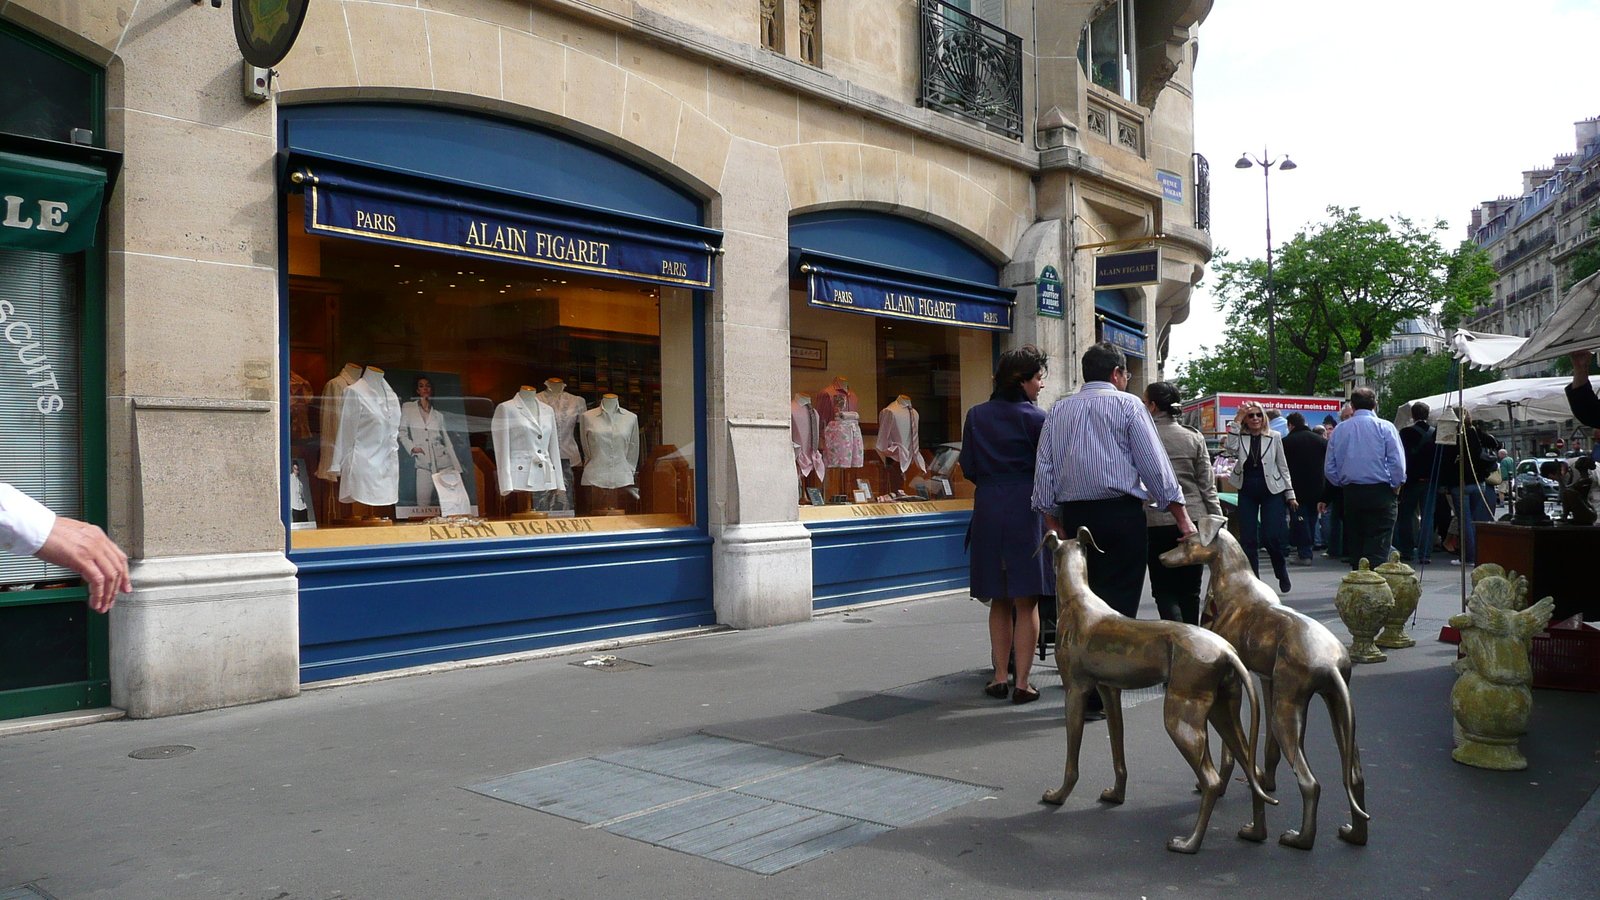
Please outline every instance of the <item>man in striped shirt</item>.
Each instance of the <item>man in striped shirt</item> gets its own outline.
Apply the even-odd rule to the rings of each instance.
[[[1038,445],[1032,506],[1063,539],[1075,534],[1079,526],[1088,526],[1102,552],[1088,555],[1088,579],[1090,590],[1123,615],[1135,618],[1143,590],[1147,559],[1145,506],[1165,507],[1175,518],[1181,538],[1195,531],[1185,509],[1183,494],[1145,405],[1136,395],[1126,392],[1128,377],[1123,351],[1102,341],[1086,349],[1081,361],[1084,384],[1077,393],[1057,401],[1047,415]]]

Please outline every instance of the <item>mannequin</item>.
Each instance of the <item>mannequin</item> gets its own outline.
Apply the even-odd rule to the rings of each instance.
[[[512,399],[497,405],[491,421],[491,437],[496,456],[498,485],[502,497],[514,491],[533,492],[535,502],[553,500],[550,494],[565,493],[566,487],[561,466],[555,412],[538,399],[539,395],[533,387],[524,385]]]
[[[920,465],[919,443],[920,415],[907,395],[901,394],[879,413],[879,425],[875,447],[885,463],[886,481],[885,488],[892,493],[900,490],[906,474],[913,465]]]
[[[380,507],[394,505],[398,499],[399,465],[398,459],[399,447],[398,437],[402,413],[398,397],[385,380],[383,370],[370,365],[361,377],[343,391],[331,463],[327,470],[340,481],[339,501]]]
[[[859,412],[857,395],[850,389],[848,380],[840,376],[835,378],[830,386],[818,394],[814,399],[814,405],[818,412],[821,425],[825,428],[840,411]]]
[[[434,475],[438,473],[461,472],[462,466],[451,438],[449,419],[443,411],[434,407],[432,381],[425,377],[418,377],[413,386],[416,399],[403,404],[400,437],[402,450],[410,455],[415,468],[415,506],[432,506],[435,494]]]
[[[823,428],[821,444],[824,462],[828,468],[837,469],[861,468],[864,464],[864,447],[860,424],[857,395],[851,391],[847,379],[836,377],[830,387],[819,394],[814,400]]]
[[[582,397],[567,391],[567,385],[561,377],[550,377],[544,383],[544,389],[538,393],[538,399],[553,410],[555,415],[563,479],[567,489],[552,510],[574,510],[574,492],[573,487],[576,483],[573,470],[584,465],[577,434],[578,418],[588,409],[588,404]]]
[[[621,407],[617,394],[608,393],[603,396],[598,407],[584,413],[580,422],[585,463],[582,484],[608,490],[620,489],[634,485],[640,450],[638,415]]]
[[[363,367],[357,364],[347,362],[338,375],[326,382],[322,391],[319,418],[319,438],[320,448],[319,463],[316,473],[317,477],[329,481],[338,481],[337,474],[330,471],[334,458],[334,444],[336,439],[342,407],[342,396],[347,389],[362,377]]]
[[[797,468],[803,489],[807,477],[812,476],[821,479],[825,477],[826,468],[820,447],[821,429],[819,414],[813,405],[811,395],[804,393],[796,393],[791,408],[791,438],[795,448]]]

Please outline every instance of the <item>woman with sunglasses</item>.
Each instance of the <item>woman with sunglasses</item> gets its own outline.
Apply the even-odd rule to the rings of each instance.
[[[1224,439],[1223,449],[1238,461],[1228,478],[1228,485],[1237,492],[1242,547],[1253,571],[1259,576],[1258,550],[1264,542],[1282,593],[1292,590],[1285,555],[1288,509],[1298,509],[1282,444],[1282,438],[1268,427],[1263,407],[1255,401],[1244,401],[1238,411],[1239,428],[1230,430]]]

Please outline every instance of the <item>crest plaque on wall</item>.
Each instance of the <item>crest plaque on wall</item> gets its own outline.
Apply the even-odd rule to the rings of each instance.
[[[243,57],[249,64],[261,68],[272,68],[287,55],[300,31],[307,11],[309,0],[235,0],[233,8],[235,32],[238,46]]]

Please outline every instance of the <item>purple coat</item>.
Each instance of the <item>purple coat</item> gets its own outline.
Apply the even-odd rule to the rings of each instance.
[[[970,594],[981,599],[1012,598],[1054,594],[1054,580],[1048,553],[1036,553],[1044,534],[1044,518],[1030,507],[1038,440],[1047,414],[1028,400],[992,399],[967,411],[960,460],[963,473],[976,487],[973,515],[968,531]]]

